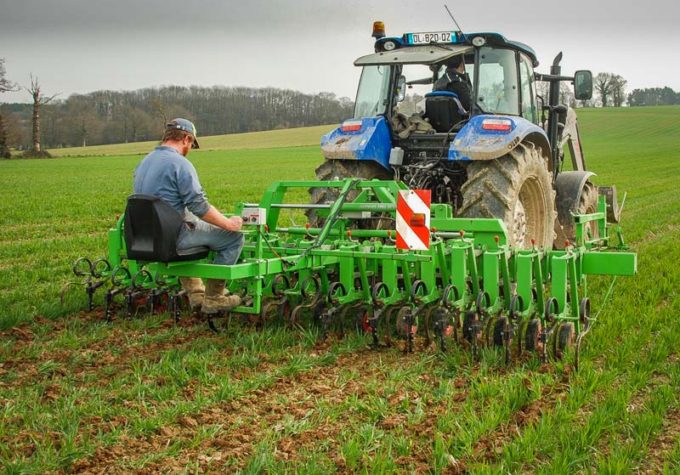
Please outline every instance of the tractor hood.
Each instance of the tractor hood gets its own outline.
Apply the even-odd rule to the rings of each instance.
[[[384,51],[360,57],[354,63],[355,66],[377,65],[398,64],[426,64],[428,65],[442,62],[451,57],[472,51],[474,47],[470,45],[428,45],[426,46],[416,46],[396,49],[391,51]]]

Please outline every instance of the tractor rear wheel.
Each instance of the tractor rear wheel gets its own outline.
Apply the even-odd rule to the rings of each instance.
[[[509,234],[509,244],[522,248],[531,248],[533,239],[538,247],[551,249],[553,244],[554,224],[556,218],[555,203],[555,194],[552,184],[552,178],[544,158],[532,143],[522,143],[508,154],[500,158],[486,161],[472,161],[467,168],[468,179],[461,188],[464,203],[457,213],[463,217],[478,218],[478,217],[503,219]]]
[[[370,160],[355,161],[353,160],[325,160],[316,170],[316,175],[318,180],[326,181],[341,180],[348,178],[356,178],[368,180],[375,179],[386,180],[393,179],[393,174],[374,161]],[[335,201],[339,195],[339,188],[313,187],[309,189],[312,204],[326,204]],[[324,222],[324,218],[317,213],[317,210],[312,209],[307,212],[308,221],[312,227],[321,227]],[[357,195],[357,192],[351,192],[348,196],[349,201]],[[372,223],[373,225],[368,227],[380,228],[379,223]]]

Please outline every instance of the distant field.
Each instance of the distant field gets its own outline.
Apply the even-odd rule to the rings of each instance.
[[[369,351],[362,335],[318,345],[316,331],[297,332],[269,327],[263,334],[237,324],[228,335],[212,335],[203,324],[188,320],[175,327],[166,316],[102,323],[100,314],[81,312],[86,299],[81,288],[68,287],[63,306],[58,299],[64,283],[74,280],[69,266],[77,256],[102,256],[106,246],[106,231],[123,209],[135,165],[151,146],[139,145],[109,157],[0,161],[0,466],[8,473],[84,472],[131,473],[500,473],[680,473],[680,197],[680,106],[631,109],[583,110],[580,114],[586,160],[601,184],[616,183],[621,197],[628,191],[622,227],[629,244],[639,254],[639,276],[618,279],[610,299],[604,302],[610,279],[588,280],[594,311],[600,318],[585,342],[580,372],[574,372],[572,359],[549,366],[534,360],[505,367],[500,353],[485,349],[476,362],[465,349],[453,348],[445,355],[425,350],[406,357],[397,350]],[[264,133],[229,143],[233,150],[205,151],[191,154],[211,201],[226,211],[238,200],[257,200],[267,185],[277,179],[308,179],[322,159],[317,144],[320,127],[312,144],[311,130],[279,131],[275,143],[297,147],[263,149]]]
[[[328,125],[279,130],[200,137],[200,124],[197,124],[199,132],[201,150],[207,151],[220,150],[256,149],[318,145],[320,141],[320,137],[338,125]],[[71,156],[129,155],[146,153],[156,145],[157,141],[107,145],[53,149],[48,150],[52,155],[60,157]]]

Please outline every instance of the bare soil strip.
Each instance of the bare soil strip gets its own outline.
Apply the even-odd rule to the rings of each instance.
[[[49,361],[61,366],[62,370],[69,369],[69,373],[80,379],[93,374],[106,379],[102,372],[102,368],[117,368],[115,372],[118,376],[131,368],[130,362],[158,358],[164,351],[181,348],[194,340],[195,336],[187,333],[169,335],[166,340],[140,344],[130,344],[136,339],[146,338],[168,331],[174,324],[170,318],[159,326],[141,330],[134,330],[112,326],[105,337],[84,343],[78,350],[78,355],[82,361],[74,365],[71,361],[75,351],[68,348],[42,352],[35,357],[10,356],[0,363],[0,377],[10,371],[16,372],[19,378],[12,383],[21,386],[31,385],[45,378],[37,369],[40,365]],[[14,338],[13,354],[20,355],[30,346],[36,345],[36,336],[27,324],[0,333],[0,338]],[[50,339],[58,339],[66,330],[66,323],[63,319],[57,321],[41,318],[36,323],[47,326]],[[98,312],[80,314],[77,318],[82,322],[91,323],[103,318]],[[180,325],[184,327],[190,327],[199,323],[194,319],[186,319]],[[207,331],[203,338],[209,338]]]
[[[657,437],[651,442],[648,450],[643,462],[639,468],[639,473],[644,474],[655,474],[662,473],[666,463],[673,470],[680,470],[680,459],[671,460],[672,455],[677,446],[680,439],[680,408],[674,406],[666,414],[662,427],[659,432]]]
[[[252,391],[243,397],[204,409],[201,413],[181,416],[173,425],[164,427],[155,435],[133,439],[123,438],[115,446],[99,448],[91,458],[77,462],[74,469],[94,473],[104,469],[110,473],[114,465],[120,473],[129,471],[131,467],[141,464],[140,460],[146,456],[166,449],[175,443],[185,447],[187,442],[195,438],[200,430],[209,427],[216,429],[215,436],[202,441],[201,446],[181,450],[179,454],[162,458],[144,465],[144,470],[167,472],[179,466],[184,467],[189,459],[198,461],[201,471],[211,471],[220,468],[243,468],[255,445],[273,433],[283,430],[285,421],[313,420],[318,414],[318,403],[339,404],[354,395],[360,397],[365,394],[364,381],[381,373],[383,365],[396,366],[403,355],[393,352],[383,354],[383,358],[379,360],[373,352],[358,352],[339,357],[333,365],[313,368],[291,377],[282,377],[269,387]],[[345,380],[341,375],[349,368],[363,368],[359,378]],[[300,437],[314,437],[326,433],[318,426],[315,432],[301,433]]]

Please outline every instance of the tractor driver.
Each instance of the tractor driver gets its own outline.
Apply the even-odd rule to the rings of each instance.
[[[239,232],[242,226],[242,219],[238,216],[227,218],[208,202],[193,165],[186,157],[192,148],[199,148],[195,125],[187,119],[177,118],[167,123],[160,145],[140,162],[134,173],[134,193],[158,196],[169,204],[185,217],[185,224],[181,229],[177,239],[178,250],[205,246],[216,252],[215,264],[230,265],[236,263],[244,243],[243,234]],[[212,314],[231,309],[241,303],[240,296],[225,294],[225,281],[207,278],[205,287],[199,278],[182,277],[180,280],[189,297],[190,304],[193,310],[200,308],[205,314]]]
[[[471,86],[469,78],[465,71],[465,66],[464,55],[460,54],[452,57],[445,61],[446,68],[445,73],[434,83],[433,91],[450,91],[456,93],[464,109],[469,112],[471,105]]]

